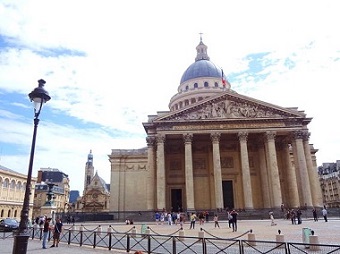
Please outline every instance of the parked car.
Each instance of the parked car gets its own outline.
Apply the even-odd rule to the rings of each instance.
[[[19,224],[17,220],[9,218],[5,218],[7,219],[2,219],[0,222],[0,231],[11,231],[15,230],[19,228]]]

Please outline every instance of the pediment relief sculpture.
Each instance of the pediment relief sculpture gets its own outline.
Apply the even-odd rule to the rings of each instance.
[[[237,118],[281,118],[285,117],[284,113],[280,114],[269,108],[262,107],[258,105],[245,102],[239,102],[227,100],[217,102],[211,102],[207,104],[202,105],[202,107],[197,110],[180,114],[169,116],[168,120],[198,120],[205,119],[228,118],[234,119]]]

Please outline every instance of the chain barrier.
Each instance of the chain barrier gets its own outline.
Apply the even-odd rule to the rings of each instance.
[[[226,239],[223,237],[219,237],[210,233],[206,230],[202,228],[200,228],[200,230],[213,237],[217,239]],[[252,230],[249,230],[244,233],[238,236],[232,238],[228,238],[228,239],[233,240],[238,240],[236,239],[240,238],[249,233],[252,233]]]
[[[176,234],[181,230],[183,230],[183,228],[181,228],[176,231],[170,234],[165,234],[168,236],[172,236]],[[153,230],[148,226],[147,229],[151,230],[149,231],[151,232],[158,235],[162,235]]]

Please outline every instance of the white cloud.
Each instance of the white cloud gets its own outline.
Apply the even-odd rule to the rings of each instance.
[[[147,115],[168,109],[169,99],[176,93],[182,73],[193,62],[196,55],[195,48],[199,41],[199,33],[203,32],[203,41],[208,47],[208,53],[212,61],[223,68],[231,81],[232,88],[240,93],[281,106],[297,106],[313,118],[310,128],[312,133],[311,140],[319,150],[318,163],[339,159],[338,150],[340,143],[337,137],[337,107],[336,88],[339,83],[339,51],[340,39],[338,33],[339,16],[336,2],[331,0],[315,1],[249,1],[245,0],[233,2],[217,1],[172,1],[167,3],[154,0],[138,1],[133,0],[120,2],[112,1],[21,1],[1,1],[0,6],[0,44],[5,41],[0,53],[0,95],[2,99],[9,93],[19,93],[25,96],[37,85],[36,81],[41,78],[47,80],[46,87],[52,98],[46,106],[52,111],[51,115],[43,114],[38,131],[37,150],[34,164],[36,168],[43,167],[58,168],[71,175],[71,187],[82,189],[83,179],[73,182],[83,171],[88,151],[93,149],[95,169],[99,170],[105,180],[109,181],[110,168],[107,157],[112,148],[139,148],[145,145],[143,123],[147,121]],[[0,108],[2,154],[0,164],[13,169],[26,169],[31,141],[32,120],[13,111]],[[257,73],[250,69],[248,56],[268,52],[263,58],[264,68]],[[17,155],[6,154],[6,147],[10,142],[21,145]],[[58,118],[65,118],[72,121],[66,124]],[[26,106],[22,102],[14,102],[17,109],[19,105]],[[77,119],[81,121],[81,126],[74,125]]]

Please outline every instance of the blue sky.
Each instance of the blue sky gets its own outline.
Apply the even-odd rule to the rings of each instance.
[[[45,106],[40,117],[34,164],[34,176],[39,168],[57,168],[70,175],[72,189],[83,190],[84,168],[88,152],[93,149],[95,170],[109,183],[110,177],[110,165],[107,155],[115,148],[140,148],[145,146],[145,134],[142,124],[148,116],[168,109],[168,103],[177,90],[182,74],[195,58],[200,33],[202,33],[211,61],[223,68],[234,91],[248,96],[284,107],[297,107],[313,119],[309,127],[312,134],[310,140],[319,151],[317,155],[318,164],[339,160],[340,139],[338,133],[338,87],[340,83],[340,35],[338,31],[340,20],[337,1],[326,0],[303,1],[253,1],[249,0],[233,1],[139,1],[135,0],[125,1],[69,1],[63,0],[11,1],[1,0],[0,5],[0,164],[26,175],[33,130],[33,106],[26,95],[38,85],[37,80],[42,78],[47,82],[45,87],[52,98]]]

